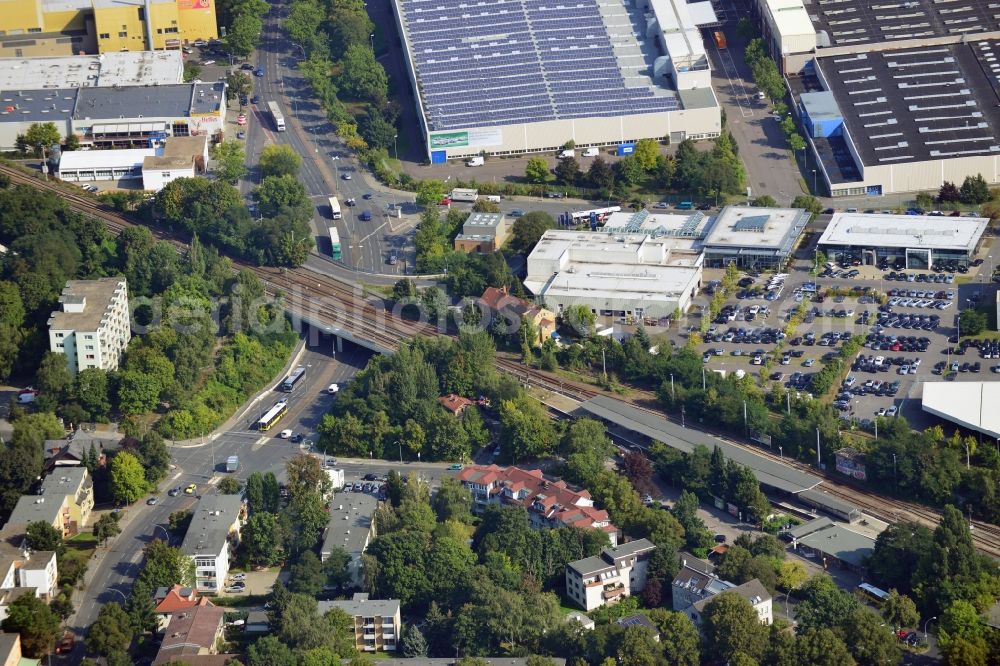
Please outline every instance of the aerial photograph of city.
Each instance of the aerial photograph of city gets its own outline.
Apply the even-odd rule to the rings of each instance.
[[[0,666],[1000,666],[1000,0],[0,0]]]

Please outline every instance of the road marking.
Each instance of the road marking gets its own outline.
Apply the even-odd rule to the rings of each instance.
[[[216,485],[220,482],[222,477],[218,476],[214,476],[206,482],[206,486],[207,485],[213,486]]]
[[[172,477],[171,477],[170,481],[174,481],[180,477],[182,476],[183,472],[178,472]]]
[[[251,447],[251,451],[255,451],[260,449],[270,438],[265,436],[261,436]]]

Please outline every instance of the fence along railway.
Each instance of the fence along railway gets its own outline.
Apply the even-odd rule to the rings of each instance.
[[[234,267],[251,271],[258,275],[271,295],[282,294],[286,308],[292,316],[315,322],[330,322],[390,350],[397,349],[401,340],[408,337],[440,335],[441,331],[429,323],[393,317],[380,297],[365,301],[354,287],[335,277],[316,272],[305,266],[288,270],[255,266],[233,258]],[[829,474],[824,475],[808,465],[777,456],[765,449],[738,442],[723,434],[702,430],[709,435],[723,438],[729,443],[802,471],[824,476],[823,490],[831,495],[856,504],[867,512],[885,521],[912,520],[934,527],[941,517],[928,507],[865,492],[843,483]],[[9,177],[12,183],[50,191],[63,198],[72,209],[99,219],[115,234],[136,224],[125,216],[60,182],[46,181],[11,166],[0,164],[0,173]],[[498,358],[496,363],[499,370],[513,375],[527,384],[581,401],[602,394],[631,404],[670,421],[677,422],[675,418],[636,404],[634,399],[626,399],[596,389],[584,383],[566,380],[508,359]],[[973,539],[979,549],[1000,558],[1000,527],[975,519],[971,525]],[[156,228],[150,228],[155,238],[173,243],[180,249],[186,247],[185,239]],[[649,400],[654,394],[636,390],[633,394]]]

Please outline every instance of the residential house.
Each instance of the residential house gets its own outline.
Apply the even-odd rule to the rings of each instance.
[[[319,614],[324,614],[332,609],[339,609],[354,619],[355,647],[359,652],[386,651],[396,651],[401,629],[400,608],[400,600],[370,600],[368,593],[354,593],[352,600],[319,601]]]
[[[474,404],[473,401],[453,393],[439,397],[438,401],[444,408],[457,417],[460,417],[468,407]]]
[[[481,513],[489,503],[523,507],[527,510],[531,524],[534,528],[569,526],[590,529],[599,529],[607,534],[612,546],[617,544],[618,528],[612,524],[606,511],[595,508],[592,498],[586,490],[571,490],[564,481],[547,479],[541,471],[491,465],[471,465],[466,467],[455,477],[472,493],[474,513]]]
[[[709,562],[700,559],[688,553],[680,553],[681,565],[672,582],[672,610],[682,612],[695,603],[713,596],[728,589],[735,587],[732,583],[721,579],[714,574],[715,566]]]
[[[507,224],[503,213],[490,213],[472,212],[463,224],[462,231],[456,237],[454,241],[454,250],[469,253],[493,253],[502,247],[507,237]]]
[[[50,350],[65,355],[72,375],[83,369],[97,368],[109,371],[116,370],[131,337],[130,313],[126,281],[124,277],[111,277],[92,280],[71,280],[67,282],[59,298],[60,310],[51,313],[48,322]]]
[[[231,552],[239,542],[240,529],[245,518],[245,509],[241,496],[213,494],[202,497],[195,508],[191,522],[181,547],[182,551],[195,562],[196,590],[216,592],[224,587],[229,569]]]
[[[740,585],[731,588],[723,592],[739,595],[748,601],[757,613],[761,624],[769,625],[773,622],[772,605],[772,598],[770,594],[757,578]],[[685,612],[696,625],[700,625],[705,607],[712,602],[717,594],[693,603]]]
[[[655,642],[660,642],[660,635],[658,627],[651,621],[647,615],[640,613],[637,613],[620,618],[614,622],[621,627],[640,626],[644,627],[650,631]]]
[[[24,546],[23,528],[13,535],[0,533],[3,537],[0,543],[0,591],[19,589],[31,589],[33,594],[47,602],[58,593],[58,569],[55,551],[32,551]]]
[[[648,539],[640,539],[611,548],[604,548],[598,556],[594,556],[568,563],[566,567],[566,588],[568,596],[588,612],[601,606],[615,604],[625,597],[641,592],[645,586],[648,561],[656,547]]]
[[[66,466],[70,467],[85,465],[85,457],[92,447],[97,458],[98,466],[103,467],[107,464],[109,454],[117,451],[122,438],[116,433],[97,430],[85,432],[81,430],[77,430],[64,440],[45,440],[45,449],[44,454],[46,471],[51,472],[54,468]]]
[[[331,516],[325,531],[320,553],[320,558],[323,563],[329,558],[335,548],[341,548],[346,552],[349,558],[347,569],[351,580],[356,587],[361,585],[361,556],[375,535],[373,517],[378,501],[373,495],[366,493],[343,493],[337,501],[343,502],[331,508],[330,512]]]
[[[23,657],[22,652],[20,636],[18,633],[10,633],[4,632],[0,634],[0,666],[37,666],[41,660]]]
[[[74,534],[87,525],[94,505],[94,492],[92,479],[86,467],[77,466],[75,467],[62,467],[45,477],[41,486],[41,495],[45,498],[55,499],[63,496],[67,499],[64,503],[64,521],[68,526],[69,532]]]
[[[488,287],[481,296],[479,301],[481,306],[489,309],[492,321],[497,322],[503,322],[511,334],[518,329],[522,316],[532,325],[537,334],[536,344],[540,344],[552,337],[556,330],[556,323],[557,317],[555,313],[543,307],[509,294],[507,287],[501,288]]]
[[[207,603],[172,614],[166,628],[157,655],[153,662],[153,666],[174,661],[180,661],[191,664],[199,664],[216,661],[199,659],[200,657],[218,654],[218,644],[224,633],[224,609]]]
[[[158,588],[154,596],[155,607],[154,611],[157,617],[158,631],[165,631],[173,615],[180,612],[186,612],[198,606],[213,605],[207,597],[199,596],[194,588],[176,584],[171,587],[164,587]]]
[[[244,631],[248,634],[265,634],[270,633],[270,620],[267,612],[262,610],[248,612]]]
[[[567,622],[573,621],[579,623],[583,629],[592,630],[596,627],[595,621],[588,616],[578,611],[573,611],[566,614],[565,618]]]

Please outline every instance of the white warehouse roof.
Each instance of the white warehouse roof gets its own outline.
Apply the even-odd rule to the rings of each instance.
[[[88,150],[82,151],[63,151],[60,156],[59,171],[73,171],[81,169],[110,169],[141,165],[146,156],[155,156],[158,152],[156,148],[145,148],[139,149]]]
[[[952,382],[938,381],[923,383],[922,407],[924,411],[957,424],[968,429],[977,431],[995,439],[1000,439],[1000,412],[997,408],[1000,403],[1000,382]]]
[[[802,0],[766,0],[767,7],[774,19],[775,27],[783,37],[788,36],[807,34],[815,34],[815,29]]]
[[[864,247],[924,248],[973,252],[989,223],[988,218],[958,217],[946,217],[845,213],[835,213],[818,243],[821,247],[826,245]]]
[[[0,90],[64,89],[68,88],[179,84],[183,82],[183,64],[181,52],[176,50],[159,51],[115,52],[92,55],[4,59],[4,65],[0,70]]]

